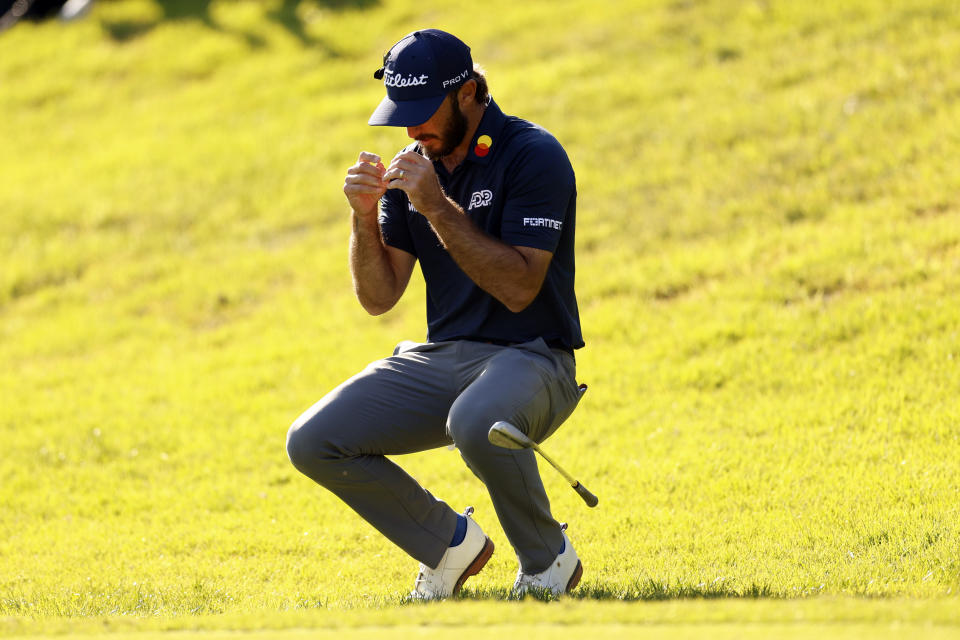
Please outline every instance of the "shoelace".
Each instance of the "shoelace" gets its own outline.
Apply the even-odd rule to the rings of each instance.
[[[414,584],[416,589],[420,584],[426,582],[425,573],[425,569],[426,569],[425,565],[421,564],[420,566],[420,570]]]
[[[524,587],[536,586],[536,580],[534,574],[526,574],[519,570],[517,576],[515,583],[514,589],[520,589]]]
[[[417,599],[428,598],[432,595],[420,591],[420,585],[427,583],[429,586],[429,580],[427,577],[427,572],[431,570],[425,565],[421,563],[420,566],[420,570],[414,583],[414,587],[410,594],[410,598]],[[433,589],[428,590],[432,593]]]
[[[426,582],[426,580],[423,575],[421,572],[415,580],[413,590],[410,595],[416,597],[422,595],[420,592],[420,585]]]

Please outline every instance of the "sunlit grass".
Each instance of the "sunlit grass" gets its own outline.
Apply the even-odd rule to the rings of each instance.
[[[566,522],[586,568],[574,616],[617,602],[764,600],[843,596],[955,600],[960,584],[960,370],[960,171],[955,160],[960,150],[960,18],[950,2],[849,2],[832,5],[780,2],[487,3],[484,21],[455,6],[384,3],[254,2],[174,3],[101,1],[78,23],[21,24],[0,36],[0,318],[0,613],[20,632],[54,630],[65,617],[135,616],[163,620],[252,615],[375,608],[388,625],[413,580],[416,564],[288,465],[283,445],[288,424],[323,393],[402,340],[424,337],[423,285],[417,278],[395,312],[370,319],[351,298],[342,174],[361,148],[388,155],[404,144],[403,132],[365,126],[383,88],[371,78],[384,50],[416,26],[438,26],[461,34],[487,69],[494,97],[504,109],[546,125],[565,144],[578,175],[578,292],[587,348],[578,354],[579,375],[591,388],[574,417],[545,446],[600,496],[600,508],[588,511],[550,468],[542,469],[556,516]],[[490,563],[453,607],[476,606],[500,616],[517,566],[483,489],[456,454],[442,450],[404,457],[401,464],[456,509],[470,504],[498,547]]]

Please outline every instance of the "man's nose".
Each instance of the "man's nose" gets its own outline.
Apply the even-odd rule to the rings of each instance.
[[[407,127],[406,129],[408,137],[412,139],[415,139],[419,133],[421,128],[419,125],[414,127]]]

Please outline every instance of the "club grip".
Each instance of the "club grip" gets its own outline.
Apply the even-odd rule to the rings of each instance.
[[[578,493],[589,507],[595,507],[598,503],[598,498],[579,482],[573,485],[574,490]]]

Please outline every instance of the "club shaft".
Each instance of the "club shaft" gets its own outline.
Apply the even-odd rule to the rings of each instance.
[[[540,454],[543,458],[561,474],[590,508],[598,505],[598,498],[572,476],[539,447],[537,443],[508,422],[497,422],[489,430],[488,439],[492,444],[510,449],[518,449],[529,448]]]
[[[567,481],[570,485],[574,487],[580,483],[574,478],[555,461],[536,444],[535,442],[531,441],[531,447],[536,451],[561,474]]]
[[[583,485],[568,473],[542,450],[535,442],[531,441],[529,446],[536,451],[560,473],[569,482],[571,486],[580,496],[589,507],[596,507],[598,503],[598,498]]]

